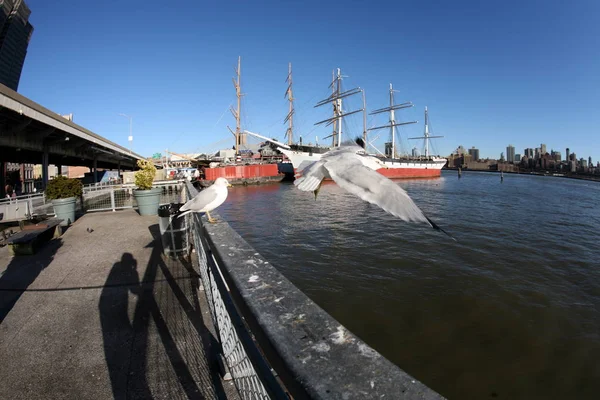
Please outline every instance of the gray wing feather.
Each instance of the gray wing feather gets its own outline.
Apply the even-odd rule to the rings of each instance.
[[[308,166],[302,170],[302,176],[298,177],[294,182],[298,189],[304,191],[313,191],[317,189],[327,174],[327,170],[323,167],[325,163],[323,160],[319,160],[312,163]]]
[[[387,212],[405,221],[419,221],[428,223],[427,219],[423,213],[402,188],[387,178],[356,161],[352,158],[360,156],[353,154],[344,154],[336,158],[335,162],[327,162],[324,165],[332,179],[342,188],[355,195],[363,200],[378,206]]]
[[[199,192],[195,197],[184,204],[179,210],[182,211],[190,210],[194,212],[202,211],[203,208],[210,203],[214,201],[217,197],[217,193],[215,189],[211,186]]]

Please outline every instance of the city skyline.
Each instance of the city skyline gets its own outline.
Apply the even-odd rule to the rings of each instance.
[[[423,109],[428,106],[433,134],[445,136],[434,142],[434,153],[449,154],[457,143],[477,143],[482,156],[496,157],[507,144],[532,143],[561,143],[568,136],[570,147],[583,153],[584,149],[594,158],[600,158],[600,142],[594,141],[593,127],[600,125],[600,116],[595,111],[600,103],[600,93],[589,89],[598,81],[599,57],[589,52],[600,32],[594,16],[600,11],[600,4],[578,4],[522,2],[518,5],[478,4],[379,3],[377,7],[357,2],[343,7],[309,1],[301,4],[266,2],[258,6],[241,2],[210,5],[183,1],[174,8],[150,1],[120,2],[116,13],[112,2],[79,2],[28,0],[36,32],[31,41],[19,89],[22,94],[60,114],[73,113],[75,122],[126,147],[130,128],[120,113],[131,115],[134,121],[134,151],[148,155],[168,149],[178,152],[200,152],[232,146],[230,105],[236,100],[231,81],[238,56],[242,56],[242,127],[282,140],[286,130],[283,120],[288,112],[284,96],[288,62],[293,64],[296,105],[295,135],[310,143],[331,133],[313,124],[330,116],[331,109],[313,109],[315,102],[328,96],[332,70],[341,67],[347,88],[358,86],[365,88],[369,110],[387,105],[389,82],[395,84],[397,102],[412,101],[416,107],[396,113],[397,120],[420,122],[400,129],[408,152],[413,145],[405,139],[423,133]],[[347,130],[348,136],[363,132],[359,116]],[[231,23],[240,14],[253,24]],[[382,134],[376,142],[381,151],[388,134]],[[369,118],[369,126],[384,122]],[[347,110],[362,104],[348,102]],[[360,18],[361,24],[349,23]],[[404,15],[399,25],[397,15]]]

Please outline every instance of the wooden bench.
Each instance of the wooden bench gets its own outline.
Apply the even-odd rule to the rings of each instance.
[[[7,241],[11,255],[33,255],[42,244],[52,239],[60,237],[62,233],[62,229],[60,223],[64,220],[60,219],[52,219],[33,225],[25,225],[22,229],[22,231],[10,237]]]

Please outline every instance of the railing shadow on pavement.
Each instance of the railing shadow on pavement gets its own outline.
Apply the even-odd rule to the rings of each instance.
[[[21,296],[36,279],[41,272],[52,262],[57,251],[62,245],[62,239],[56,238],[49,242],[35,254],[31,255],[23,255],[13,257],[4,271],[0,271],[0,323],[3,322]]]
[[[185,399],[226,398],[219,376],[210,361],[216,352],[215,348],[218,344],[204,325],[201,308],[197,300],[198,278],[185,260],[171,260],[163,258],[158,225],[149,227],[154,239],[147,247],[152,247],[152,254],[142,277],[138,275],[136,259],[129,253],[123,253],[121,261],[114,264],[104,286],[99,304],[99,309],[103,335],[105,355],[110,377],[114,398],[126,398],[143,399],[164,396],[176,398],[178,393]],[[129,306],[130,293],[136,297],[136,304],[132,316]]]

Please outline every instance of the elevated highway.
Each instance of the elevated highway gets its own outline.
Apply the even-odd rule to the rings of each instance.
[[[52,164],[59,166],[86,166],[95,172],[98,168],[109,169],[134,169],[137,160],[143,157],[77,124],[21,95],[5,86],[0,84],[0,172],[4,162],[42,164],[44,188],[48,180],[47,165]],[[0,176],[0,188],[4,187],[4,176]]]

